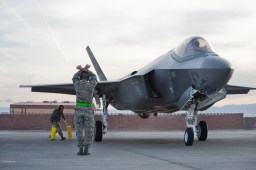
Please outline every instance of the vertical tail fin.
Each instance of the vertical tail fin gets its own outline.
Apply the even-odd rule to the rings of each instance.
[[[102,81],[106,81],[107,79],[98,63],[90,48],[89,47],[88,45],[86,48],[86,50],[87,52],[96,71],[98,76],[101,82]]]

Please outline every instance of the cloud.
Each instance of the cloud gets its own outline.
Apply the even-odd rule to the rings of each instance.
[[[214,8],[210,10],[202,10],[198,11],[194,10],[189,11],[184,14],[180,22],[180,26],[178,30],[182,33],[190,34],[195,35],[202,35],[221,34],[226,32],[229,24],[246,17],[250,15],[250,13],[245,11],[233,11],[232,9],[226,10],[228,9],[214,9]]]
[[[4,102],[8,103],[12,103],[14,101],[11,99],[5,99]]]
[[[28,43],[24,43],[11,40],[5,40],[1,38],[3,37],[0,37],[0,48],[7,47],[5,48],[18,47],[23,48],[24,47],[28,47],[29,44]]]
[[[55,34],[53,30],[49,24],[45,16],[44,15],[44,14],[41,8],[39,3],[38,2],[37,0],[36,3],[37,1],[37,6],[39,10],[41,15],[42,15],[43,20],[46,25],[50,35],[51,35],[52,38],[55,43],[56,43],[57,47],[62,55],[63,55],[67,63],[69,60],[69,58],[67,54],[66,54],[61,46],[61,45]]]
[[[10,54],[6,53],[4,53],[0,52],[0,61],[3,62],[9,61],[7,62],[12,61],[14,61],[18,59],[14,56]]]
[[[31,28],[29,24],[24,20],[22,16],[18,13],[16,9],[12,7],[4,0],[1,1],[2,5],[6,8],[4,9],[7,9],[12,16],[16,16],[15,17],[19,22],[23,24],[23,26],[29,30],[31,30]]]
[[[30,93],[30,90],[18,89],[18,84],[36,84],[70,82],[76,65],[90,62],[85,50],[85,45],[90,45],[98,60],[102,66],[108,78],[119,78],[131,71],[141,68],[158,56],[172,49],[189,36],[194,35],[206,36],[207,40],[214,45],[214,49],[233,63],[236,70],[230,83],[248,86],[255,84],[250,74],[240,74],[240,72],[250,70],[251,74],[256,75],[254,61],[256,35],[254,22],[256,14],[254,1],[243,2],[223,1],[219,0],[208,2],[202,0],[188,1],[181,0],[171,1],[160,0],[156,1],[142,1],[130,0],[126,1],[110,0],[106,1],[82,0],[71,1],[67,0],[60,1],[42,0],[35,1],[25,0],[21,2],[17,1],[0,1],[0,62],[1,86],[0,90],[1,98],[10,98],[14,101],[47,98],[48,95],[54,98],[55,94]]]

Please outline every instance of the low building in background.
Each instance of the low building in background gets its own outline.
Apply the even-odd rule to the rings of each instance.
[[[73,125],[74,120],[75,102],[70,101],[56,102],[58,101],[53,101],[33,102],[30,101],[26,102],[21,102],[15,103],[10,105],[10,114],[0,114],[0,130],[49,130],[51,127],[51,123],[49,122],[49,118],[53,110],[59,107],[59,105],[64,105],[65,108],[64,113],[66,118],[69,125]],[[185,130],[185,113],[175,113],[171,115],[162,113],[157,116],[152,115],[147,119],[142,119],[138,116],[130,111],[122,111],[111,109],[109,112],[108,123],[109,121],[109,130],[123,130],[121,131],[130,130]],[[244,118],[243,113],[200,113],[198,117],[198,121],[203,120],[207,122],[209,129],[252,129],[256,128],[256,118]],[[95,116],[95,120],[102,120],[102,110],[97,110]],[[64,128],[66,125],[61,121],[62,128]]]
[[[48,101],[38,102],[29,101],[25,102],[22,102],[14,103],[10,105],[10,114],[48,114],[52,113],[53,110],[59,107],[59,105],[64,105],[64,113],[67,114],[74,114],[75,102],[69,101],[58,102],[56,101]]]

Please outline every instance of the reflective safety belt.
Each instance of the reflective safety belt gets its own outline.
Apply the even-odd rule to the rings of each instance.
[[[76,106],[90,107],[94,105],[90,103],[76,102]]]

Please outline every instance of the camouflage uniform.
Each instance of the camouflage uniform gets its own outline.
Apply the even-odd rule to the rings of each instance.
[[[65,121],[65,118],[63,112],[58,109],[55,109],[52,114],[50,118],[50,121],[54,127],[56,127],[58,133],[61,137],[62,138],[63,138],[63,134],[61,129],[60,126],[60,117],[62,117]]]
[[[75,124],[76,129],[77,141],[77,146],[80,147],[90,147],[92,143],[94,134],[94,126],[93,107],[90,105],[92,104],[93,94],[94,89],[97,83],[96,75],[92,72],[88,70],[89,80],[89,81],[84,80],[80,80],[81,71],[79,71],[73,76],[72,80],[75,88],[76,94],[76,100],[77,104],[75,112],[75,118],[76,126]],[[79,106],[78,103],[83,103],[87,105],[88,106]]]

